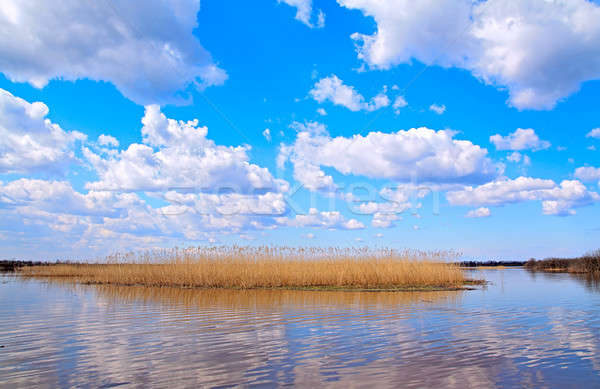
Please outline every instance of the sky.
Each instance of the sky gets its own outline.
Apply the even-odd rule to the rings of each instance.
[[[91,259],[117,252],[198,245],[361,246],[427,250],[452,250],[473,259],[521,259],[577,255],[599,248],[600,228],[600,3],[587,0],[268,0],[245,2],[202,0],[148,0],[143,5],[125,0],[4,1],[0,7],[0,249],[4,258],[37,259]]]

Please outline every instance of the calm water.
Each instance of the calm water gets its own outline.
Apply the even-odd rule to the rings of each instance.
[[[0,387],[111,387],[115,386],[150,387],[276,386],[327,387],[474,387],[600,387],[600,291],[597,285],[565,274],[531,274],[519,269],[474,272],[474,277],[483,277],[493,283],[482,289],[462,292],[384,293],[281,291],[202,291],[132,287],[77,286],[0,277],[0,346]]]

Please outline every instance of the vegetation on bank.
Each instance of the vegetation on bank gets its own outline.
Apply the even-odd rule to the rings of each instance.
[[[53,266],[34,266],[21,268],[21,274],[33,277],[58,277],[82,283],[99,284],[191,287],[202,288],[220,288],[253,289],[258,288],[356,290],[418,290],[459,289],[474,281],[466,279],[459,266],[445,261],[454,254],[447,252],[429,252],[359,249],[346,249],[246,247],[219,247],[213,248],[170,249],[112,256],[99,264],[57,264]]]
[[[464,261],[456,263],[462,267],[517,267],[524,266],[526,262],[524,261]]]
[[[31,261],[9,260],[0,260],[0,272],[13,272],[24,267],[35,266],[44,266],[53,265],[54,263],[45,262],[41,261]]]
[[[526,268],[533,271],[541,271],[564,272],[583,274],[591,274],[600,275],[600,250],[595,251],[580,257],[574,258],[551,258],[540,260],[530,259],[525,265]]]

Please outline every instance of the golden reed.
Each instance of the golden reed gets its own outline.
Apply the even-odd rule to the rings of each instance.
[[[449,252],[398,251],[389,249],[376,249],[255,247],[198,247],[198,248],[154,250],[138,253],[114,254],[101,263],[69,264],[27,267],[22,269],[22,275],[36,277],[60,277],[82,283],[99,284],[190,287],[251,289],[260,288],[353,289],[398,289],[461,288],[467,281],[460,267],[444,261],[456,255]]]

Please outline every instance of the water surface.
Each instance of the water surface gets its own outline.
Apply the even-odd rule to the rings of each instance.
[[[596,282],[563,274],[532,274],[520,269],[475,271],[474,278],[486,278],[491,284],[478,290],[458,292],[343,292],[192,290],[164,288],[85,286],[0,276],[0,346],[0,386],[9,387],[175,387],[273,387],[277,386],[356,387],[510,388],[515,387],[600,387],[600,291]]]

